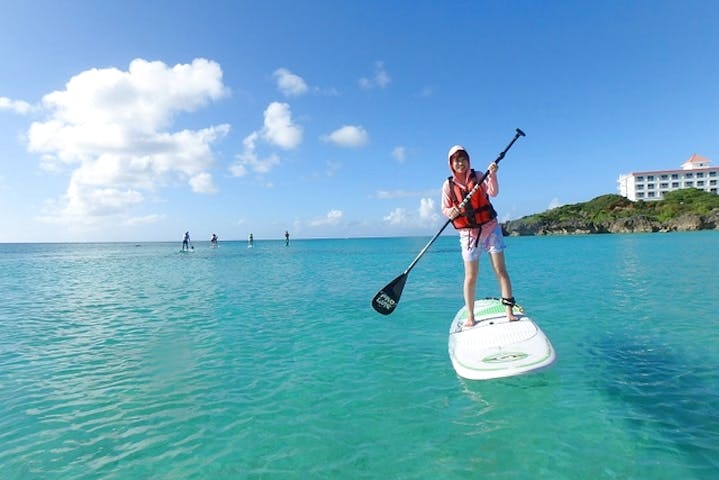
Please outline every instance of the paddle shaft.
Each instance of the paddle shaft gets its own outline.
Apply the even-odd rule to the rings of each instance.
[[[448,219],[441,228],[424,247],[403,273],[405,275],[407,275],[425,253],[452,221],[452,219]],[[468,204],[475,193],[480,189],[482,184],[489,174],[490,170],[487,170],[482,177],[463,199],[459,206],[460,210]],[[502,160],[507,152],[512,146],[518,138],[525,135],[523,131],[517,128],[513,138],[503,151],[500,152],[494,163],[497,164]]]

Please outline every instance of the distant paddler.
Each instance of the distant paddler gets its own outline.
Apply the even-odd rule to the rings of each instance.
[[[189,231],[185,231],[183,238],[181,251],[189,251],[190,249],[190,236]]]

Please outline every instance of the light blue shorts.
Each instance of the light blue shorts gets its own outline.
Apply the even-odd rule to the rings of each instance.
[[[481,230],[477,229],[466,229],[460,230],[459,240],[461,247],[462,257],[464,261],[478,261],[482,252],[485,251],[489,254],[502,252],[506,247],[503,238],[501,226],[499,223],[494,223],[494,229],[491,224],[485,225]],[[479,238],[477,242],[477,234],[480,233]]]

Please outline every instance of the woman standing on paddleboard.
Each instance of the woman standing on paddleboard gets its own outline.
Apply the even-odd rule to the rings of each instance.
[[[510,321],[518,320],[512,311],[515,301],[512,292],[510,279],[506,268],[503,250],[505,249],[501,227],[496,219],[497,215],[489,200],[489,196],[494,197],[499,193],[497,174],[498,165],[493,161],[488,168],[488,174],[478,189],[464,207],[460,207],[463,200],[481,178],[470,167],[470,158],[466,150],[461,145],[455,145],[448,151],[448,161],[452,175],[444,182],[442,190],[442,213],[451,219],[454,227],[458,230],[465,273],[463,291],[468,316],[465,326],[470,327],[475,325],[474,306],[476,295],[476,287],[479,271],[479,260],[482,250],[488,253],[501,290],[502,302],[506,307],[507,317]]]

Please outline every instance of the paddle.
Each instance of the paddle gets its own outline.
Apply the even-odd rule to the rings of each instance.
[[[453,219],[448,219],[441,228],[424,247],[405,270],[405,271],[393,280],[377,293],[372,301],[372,306],[379,314],[388,315],[392,313],[396,307],[399,301],[409,273],[414,266],[450,223]],[[459,206],[460,209],[466,206],[489,174],[488,170],[465,197]],[[519,137],[525,136],[524,132],[517,128],[514,137],[502,152],[500,152],[494,163],[498,164]]]

